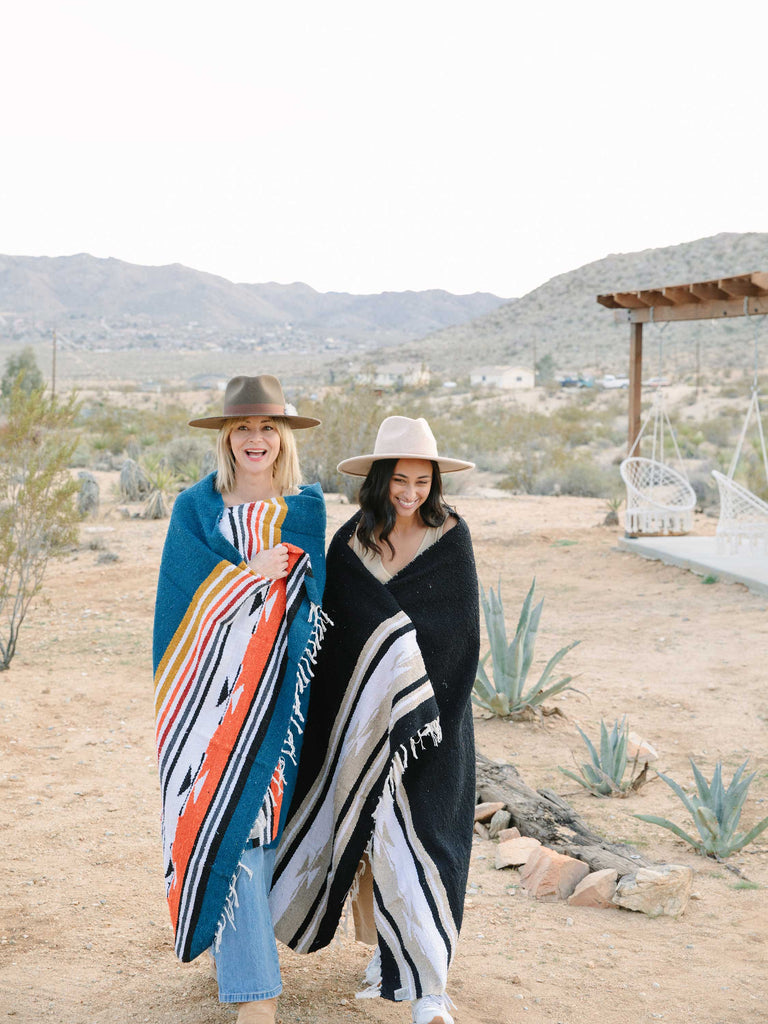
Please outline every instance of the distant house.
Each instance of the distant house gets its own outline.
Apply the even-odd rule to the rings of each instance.
[[[484,366],[471,371],[470,382],[472,386],[501,388],[502,389],[529,389],[535,386],[534,372],[528,368],[501,366]]]
[[[422,365],[402,363],[384,365],[376,368],[372,375],[372,384],[374,388],[379,389],[402,387],[420,387],[429,383],[430,375],[428,368]],[[371,373],[358,374],[358,380],[363,383],[371,383]]]

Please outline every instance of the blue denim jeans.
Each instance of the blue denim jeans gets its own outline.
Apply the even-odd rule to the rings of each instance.
[[[241,866],[235,889],[234,924],[228,920],[222,932],[220,946],[215,955],[220,1002],[235,1003],[255,1001],[276,997],[282,990],[279,961],[268,900],[275,860],[275,847],[262,847],[258,846],[245,851],[241,857]]]

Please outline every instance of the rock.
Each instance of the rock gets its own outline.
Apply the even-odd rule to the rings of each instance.
[[[666,916],[678,917],[685,911],[690,898],[694,870],[687,866],[670,864],[638,869],[636,873],[623,876],[619,881],[613,901],[616,905],[627,909],[644,913],[649,917]]]
[[[533,851],[541,847],[540,841],[531,837],[517,837],[502,842],[496,847],[495,860],[495,865],[497,869],[509,867],[519,867],[528,861]]]
[[[566,899],[574,890],[576,886],[589,872],[589,866],[584,862],[542,846],[537,850],[532,851],[527,861],[521,868],[521,878],[523,886],[536,898],[555,898]]]
[[[474,833],[481,838],[486,840],[490,838],[488,829],[485,825],[480,822],[475,822],[474,827]]]
[[[491,819],[489,826],[489,833],[491,838],[497,838],[501,832],[508,828],[511,818],[511,813],[505,809],[501,809],[496,812]]]
[[[505,804],[499,802],[488,802],[475,805],[474,820],[477,822],[483,822],[490,821],[495,813],[503,809]]]
[[[142,519],[161,519],[168,517],[168,510],[161,490],[153,490],[149,495],[144,505],[141,515]]]
[[[503,842],[510,839],[520,838],[521,834],[518,828],[513,826],[514,827],[506,828],[499,832],[498,838],[500,842]]]
[[[120,493],[124,499],[133,502],[137,502],[146,498],[152,490],[152,486],[144,470],[133,459],[125,459],[120,471],[119,486]]]
[[[579,882],[568,900],[569,905],[594,907],[602,909],[616,906],[612,902],[617,886],[618,871],[610,868],[592,872]]]
[[[648,763],[658,759],[658,754],[654,747],[645,739],[635,732],[629,732],[627,739],[627,761],[634,762],[636,755],[638,763]]]
[[[98,511],[100,498],[99,486],[94,476],[89,472],[83,470],[78,473],[78,477],[81,481],[77,499],[79,515],[82,518],[95,515]]]

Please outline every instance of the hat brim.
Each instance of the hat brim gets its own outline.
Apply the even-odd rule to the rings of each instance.
[[[233,420],[239,420],[249,418],[241,414],[233,414],[197,419],[188,422],[188,426],[209,429],[218,429]],[[321,421],[315,418],[290,415],[270,415],[269,418],[282,420],[295,429],[302,429],[314,427],[320,425]]]
[[[475,464],[471,462],[439,456],[433,459],[421,453],[399,453],[395,454],[372,454],[355,457],[344,460],[337,465],[337,470],[347,475],[366,477],[373,463],[387,459],[416,459],[424,461],[437,462],[439,468],[442,473],[456,472],[475,468]]]

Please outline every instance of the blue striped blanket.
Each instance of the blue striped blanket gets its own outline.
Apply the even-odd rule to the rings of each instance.
[[[211,475],[178,496],[175,502],[162,556],[156,602],[153,648],[156,731],[162,805],[162,832],[167,894],[178,958],[188,962],[209,947],[226,924],[239,858],[248,841],[276,842],[284,823],[288,801],[283,799],[295,782],[314,661],[326,622],[320,607],[324,581],[325,506],[319,485],[301,488],[300,494],[257,504],[238,517],[225,507]],[[285,542],[289,550],[288,578],[269,581],[253,573],[246,565],[254,536],[257,548]]]

